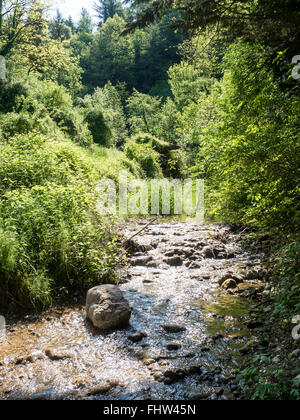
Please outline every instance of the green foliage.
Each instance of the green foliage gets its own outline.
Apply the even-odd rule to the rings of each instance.
[[[253,400],[300,400],[299,385],[299,368],[291,367],[286,371],[283,366],[274,364],[270,358],[263,354],[257,354],[253,359],[250,367],[241,371],[237,378],[239,380],[247,386],[247,396]]]
[[[118,261],[118,255],[115,235],[112,222],[106,220],[97,213],[96,208],[97,195],[96,190],[97,181],[102,177],[109,176],[117,180],[119,172],[124,170],[137,176],[140,172],[139,166],[129,161],[122,152],[102,149],[95,145],[90,149],[85,150],[69,141],[60,142],[33,132],[9,138],[5,143],[0,143],[0,270],[0,306],[2,313],[14,309],[24,310],[32,308],[38,309],[46,307],[55,300],[70,295],[77,289],[84,290],[93,284],[103,281],[112,281],[113,270]]]
[[[24,86],[21,82],[12,82],[0,80],[0,112],[2,113],[11,112],[18,107],[18,99],[23,96],[27,94],[26,88]]]
[[[137,143],[134,138],[132,138],[127,140],[124,149],[126,155],[128,159],[137,161],[144,172],[146,177],[150,178],[161,177],[162,173],[160,165],[160,156],[158,152],[154,150],[151,144],[147,142],[141,142]],[[138,136],[138,140],[142,138],[141,136]]]
[[[122,96],[120,90],[109,82],[105,86],[104,88],[97,88],[92,95],[86,95],[80,104],[90,109],[101,109],[105,121],[105,125],[108,126],[111,132],[111,138],[108,143],[120,146],[123,144],[128,134],[125,115],[122,100]]]
[[[106,122],[104,118],[103,111],[99,106],[97,110],[96,108],[87,110],[85,117],[85,121],[88,125],[89,130],[92,134],[94,142],[98,144],[109,148],[112,144],[112,133]]]
[[[115,14],[117,14],[122,17],[124,16],[122,2],[119,0],[97,0],[94,4],[94,9],[96,13],[99,20],[99,26],[107,21],[108,18],[113,18]]]
[[[260,47],[254,47],[247,44],[240,44],[232,47],[228,53],[224,64],[227,70],[224,77],[221,95],[216,103],[214,112],[210,122],[195,136],[200,146],[197,162],[198,175],[205,176],[210,192],[209,204],[218,201],[218,209],[215,205],[212,214],[230,220],[241,221],[259,228],[282,227],[292,230],[296,228],[299,217],[297,207],[299,192],[298,172],[299,164],[299,131],[298,118],[300,109],[296,94],[292,91],[288,93],[282,92],[280,88],[280,81],[276,80],[272,71],[266,72],[263,59],[259,57]]]
[[[117,15],[113,19],[109,18],[101,27],[94,36],[89,50],[83,60],[83,66],[85,70],[83,77],[84,83],[89,86],[91,91],[95,87],[103,87],[110,80],[114,85],[120,82],[130,83],[132,72],[131,70],[134,62],[134,53],[133,42],[131,38],[120,36],[125,27],[125,21]]]
[[[22,86],[17,82],[12,81],[2,82],[4,88],[3,102],[10,95],[10,102],[3,106],[5,113],[9,110],[16,111],[0,115],[0,121],[2,134],[4,138],[8,139],[16,134],[27,133],[34,130],[43,134],[51,134],[57,137],[65,135],[71,136],[74,142],[87,146],[93,142],[92,137],[84,120],[84,116],[82,112],[74,107],[71,96],[65,88],[53,82],[47,81],[40,81],[35,78],[26,76]]]
[[[83,80],[88,89],[88,92],[92,92],[95,87],[104,87],[109,80],[114,86],[121,82],[125,82],[130,93],[134,88],[141,92],[148,93],[155,84],[163,84],[167,77],[167,70],[171,65],[180,61],[178,50],[178,45],[185,38],[182,34],[171,31],[164,22],[161,24],[157,24],[145,30],[139,30],[132,34],[124,36],[124,32],[126,25],[126,21],[117,13],[112,17],[102,19],[106,22],[101,24],[98,30],[92,37],[88,38],[81,43],[77,41],[71,42],[75,47],[77,52],[81,53],[81,64],[84,70]],[[164,92],[158,92],[158,96],[164,96],[166,91],[166,84],[164,84]]]
[[[172,150],[172,146],[167,142],[159,139],[151,134],[141,132],[131,137],[131,139],[134,143],[146,145],[151,147],[151,149],[159,154],[159,160],[160,166],[163,172],[164,176],[177,178],[181,176],[182,166],[181,153],[176,150]]]
[[[158,97],[153,97],[149,95],[140,93],[135,89],[133,93],[128,99],[127,104],[128,121],[130,126],[130,130],[133,135],[140,132],[150,133],[148,134],[156,135],[156,131],[159,124],[161,105],[162,99]]]
[[[202,76],[202,71],[197,68],[193,65],[187,64],[189,63],[183,61],[179,64],[175,65],[169,69],[169,81],[175,102],[180,110],[182,110],[184,106],[192,102],[196,103],[199,99],[199,95],[203,92],[209,93],[211,89],[212,79]]]
[[[300,307],[299,303],[300,289],[300,275],[299,271],[300,263],[300,242],[297,241],[290,244],[272,256],[270,263],[273,271],[272,276],[275,280],[274,289],[272,293],[272,297],[274,301],[273,314],[278,315],[281,319],[285,317],[292,317],[299,314]]]

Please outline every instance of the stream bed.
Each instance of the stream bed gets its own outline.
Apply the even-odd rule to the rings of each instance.
[[[129,267],[120,271],[120,287],[133,309],[129,328],[100,334],[93,328],[86,318],[84,305],[56,309],[41,315],[37,321],[20,322],[9,326],[5,337],[0,344],[0,399],[87,399],[130,400],[167,399],[171,400],[194,399],[242,399],[240,387],[234,382],[236,370],[243,365],[245,344],[252,338],[253,331],[247,328],[248,309],[261,292],[264,276],[260,255],[245,249],[239,233],[233,233],[229,226],[214,224],[201,224],[168,220],[167,222],[155,222],[129,242],[131,253]],[[124,234],[129,239],[145,225],[145,220],[126,226]]]

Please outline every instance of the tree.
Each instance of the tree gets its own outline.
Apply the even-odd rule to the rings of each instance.
[[[70,26],[66,24],[59,10],[57,10],[57,12],[56,16],[53,21],[54,22],[50,22],[49,27],[50,34],[52,39],[63,41],[64,40],[70,39],[72,35],[72,31]]]
[[[93,31],[93,24],[92,19],[87,9],[83,8],[81,12],[80,20],[79,21],[77,25],[77,32],[82,33],[86,33],[91,34]]]
[[[270,48],[273,53],[279,51],[288,50],[288,56],[290,57],[296,54],[300,39],[299,20],[299,0],[241,0],[237,1],[227,0],[205,0],[201,1],[187,0],[133,0],[133,6],[145,5],[143,9],[138,12],[134,21],[127,26],[128,31],[140,28],[161,18],[166,12],[174,9],[178,11],[178,16],[173,18],[172,26],[193,32],[199,29],[204,30],[213,26],[221,29],[224,39],[231,41],[241,38],[247,41],[258,42]]]
[[[45,8],[44,4],[35,0],[1,0],[0,5],[0,55],[7,56],[22,38],[24,32],[30,28],[32,28],[36,25],[39,25],[39,22],[35,22],[31,19],[29,19],[29,14],[33,7],[38,5],[38,7],[44,10]]]
[[[118,82],[125,82],[130,93],[134,88],[143,93],[149,93],[155,84],[159,85],[155,91],[160,95],[159,90],[162,85],[167,79],[167,71],[170,66],[181,61],[178,52],[180,42],[185,38],[180,34],[176,34],[167,27],[164,22],[155,25],[145,30],[138,30],[134,33],[126,36],[121,36],[126,26],[126,21],[117,14],[112,18],[109,18],[92,37],[91,46],[78,54],[82,56],[81,64],[84,69],[84,83],[89,86],[89,91],[96,87],[103,87],[109,79],[115,86]],[[167,84],[165,82],[164,91],[160,96],[165,96]]]
[[[136,134],[140,132],[148,133],[152,135],[157,135],[157,130],[159,125],[161,110],[161,105],[163,99],[140,93],[138,91],[134,90],[133,94],[129,98],[127,103],[128,121],[130,126],[130,130],[132,134]]]
[[[54,40],[50,38],[48,23],[45,18],[44,11],[39,1],[35,1],[32,9],[28,11],[27,26],[22,29],[22,38],[18,40],[18,44],[11,50],[11,55],[15,64],[20,66],[27,71],[28,74],[33,73],[38,73],[44,77],[56,81],[70,89],[74,96],[81,88],[81,70],[79,66],[79,59],[72,54],[69,41]]]
[[[73,34],[75,31],[75,25],[71,16],[69,16],[67,20],[66,19],[65,23],[71,30]]]
[[[86,95],[83,100],[83,104],[88,108],[96,108],[100,107],[103,111],[104,118],[110,129],[112,136],[113,143],[120,147],[124,142],[128,135],[128,131],[126,125],[126,121],[124,109],[122,103],[122,97],[119,89],[109,82],[102,88],[98,88],[94,91],[93,95]]]
[[[119,82],[126,82],[131,89],[134,75],[133,73],[134,57],[133,36],[121,37],[121,34],[125,27],[126,23],[121,17],[115,14],[114,18],[109,18],[99,29],[93,38],[88,55],[83,61],[84,73],[84,82],[91,90],[95,87],[103,87],[109,80],[114,86]]]
[[[108,18],[113,18],[115,14],[117,14],[121,17],[123,17],[124,16],[123,11],[123,7],[121,1],[117,0],[98,0],[98,1],[94,3],[94,9],[97,14],[97,16],[99,20],[99,26],[100,26],[108,20]]]

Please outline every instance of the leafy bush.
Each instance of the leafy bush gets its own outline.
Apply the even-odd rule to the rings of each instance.
[[[25,78],[23,88],[19,89],[19,85],[7,82],[5,86],[9,89],[17,85],[15,95],[10,107],[12,112],[7,112],[9,107],[5,109],[6,114],[0,115],[0,123],[2,134],[6,139],[18,134],[25,134],[34,130],[42,134],[48,134],[57,136],[64,135],[70,136],[74,142],[78,143],[83,146],[89,146],[93,141],[92,136],[84,120],[84,115],[80,109],[76,109],[73,105],[72,98],[65,88],[49,81],[40,81],[32,77]]]
[[[243,222],[261,229],[266,229],[278,227],[297,231],[299,216],[298,204],[299,198],[299,176],[298,172],[300,151],[299,138],[299,101],[295,92],[282,92],[280,82],[271,71],[265,72],[265,56],[261,52],[261,48],[245,44],[239,44],[232,47],[227,54],[224,64],[227,70],[223,79],[221,95],[215,103],[215,109],[208,123],[195,135],[200,146],[195,170],[201,175],[206,177],[209,190],[208,199],[208,206],[213,208],[211,214],[224,219]]]
[[[105,121],[111,131],[111,143],[114,145],[121,146],[124,142],[128,135],[128,130],[127,130],[125,114],[122,102],[122,85],[118,88],[114,86],[109,82],[102,88],[97,88],[92,95],[86,95],[83,100],[78,100],[79,104],[89,109],[100,108],[102,110]]]
[[[117,181],[119,171],[123,170],[140,172],[139,167],[129,161],[122,152],[99,148],[96,144],[90,149],[84,149],[69,141],[58,142],[46,136],[31,132],[10,138],[0,144],[0,309],[2,313],[15,309],[27,310],[31,308],[40,309],[48,306],[52,301],[70,294],[76,289],[84,290],[91,285],[104,281],[112,281],[114,267],[118,261],[116,238],[112,222],[100,217],[96,210],[97,193],[96,184],[102,176],[113,176]]]
[[[160,156],[158,152],[153,149],[151,144],[147,143],[138,143],[133,140],[135,139],[130,139],[126,142],[124,150],[126,155],[128,159],[137,161],[144,172],[146,177],[153,178],[162,176],[162,171],[160,165]]]
[[[4,113],[7,112],[11,112],[18,108],[19,104],[19,99],[23,96],[27,94],[27,90],[25,86],[20,82],[14,82],[2,80],[0,78],[0,112]]]
[[[112,146],[113,141],[112,140],[112,133],[104,118],[103,111],[99,108],[95,108],[87,111],[85,116],[85,120],[92,135],[94,142],[98,144],[103,146],[108,147]]]
[[[92,209],[96,207],[95,198],[84,183],[75,182],[76,184],[65,186],[49,183],[43,186],[35,186],[30,189],[23,189],[11,191],[3,195],[4,202],[1,206],[0,213],[0,223],[1,231],[0,248],[1,308],[12,305],[22,307],[34,306],[36,308],[42,307],[50,303],[52,298],[60,297],[71,292],[73,288],[78,289],[87,287],[94,282],[107,278],[117,262],[117,252],[114,246],[115,238],[108,228]]]
[[[300,275],[299,271],[300,263],[300,240],[293,242],[279,251],[272,257],[270,265],[273,271],[273,277],[275,281],[274,289],[271,297],[275,300],[274,309],[274,314],[280,316],[281,318],[286,317],[292,317],[299,314],[300,308],[299,298],[300,294]]]
[[[170,177],[171,176],[177,178],[181,176],[183,168],[182,160],[182,156],[180,152],[176,150],[172,150],[172,146],[167,142],[160,139],[150,134],[146,133],[139,133],[131,137],[132,141],[138,144],[143,144],[148,145],[152,147],[154,151],[158,152],[160,156],[159,161],[161,168],[163,172],[164,176]]]

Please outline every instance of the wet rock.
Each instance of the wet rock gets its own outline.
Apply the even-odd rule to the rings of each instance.
[[[238,286],[237,285],[236,281],[232,279],[228,279],[223,282],[222,287],[223,288],[226,290],[230,289],[234,289]]]
[[[183,379],[187,376],[187,372],[182,369],[176,369],[174,370],[170,369],[164,372],[164,377],[169,381],[173,382],[178,381]]]
[[[216,251],[212,248],[213,247],[207,246],[205,247],[204,247],[202,251],[202,255],[206,258],[216,258],[217,256],[214,251]]]
[[[203,346],[205,347],[201,347],[201,351],[203,352],[207,352],[211,351],[211,348],[207,346]]]
[[[213,341],[216,341],[224,338],[225,337],[221,334],[217,334],[213,336]]]
[[[218,280],[219,285],[222,286],[225,281],[231,279],[235,281],[237,285],[238,284],[243,283],[243,281],[242,277],[237,276],[232,273],[227,273]]]
[[[101,394],[105,394],[110,391],[113,387],[110,383],[106,383],[108,384],[104,384],[97,386],[96,386],[88,390],[84,395],[87,396],[93,396]]]
[[[171,333],[177,333],[181,332],[186,331],[186,327],[180,325],[174,324],[163,324],[162,327],[166,332]]]
[[[175,254],[175,250],[173,250],[175,249],[171,250],[165,253],[165,257],[173,257]]]
[[[20,357],[15,360],[14,364],[17,365],[22,365],[20,364],[24,365],[28,363],[34,363],[35,360],[34,356],[30,355],[28,356]]]
[[[119,288],[113,285],[100,285],[102,286],[97,286],[89,290],[87,294],[86,307],[87,315],[95,327],[104,330],[115,328],[123,327],[128,325],[131,315],[131,309],[128,302],[124,297],[123,294]]]
[[[183,259],[179,256],[175,256],[173,257],[169,257],[171,258],[164,259],[164,262],[170,266],[182,266],[183,264]]]
[[[72,358],[72,354],[65,351],[61,351],[57,350],[50,348],[52,349],[46,349],[45,351],[45,355],[52,361],[56,361],[68,359]]]
[[[195,365],[190,365],[189,369],[189,373],[192,374],[201,374],[202,372],[202,366],[197,364],[193,364]]]
[[[44,391],[46,392],[42,392],[31,395],[28,399],[29,400],[33,400],[40,401],[49,400],[53,399],[53,392],[51,391]]]
[[[147,334],[144,332],[135,332],[137,333],[130,334],[128,337],[129,340],[133,342],[140,342],[143,338],[147,337]]]
[[[265,278],[267,274],[265,270],[261,269],[254,269],[243,273],[243,276],[245,280],[262,280]]]
[[[154,379],[158,381],[158,382],[162,382],[164,377],[163,376],[161,373],[157,372],[154,372],[156,373],[152,373],[154,374],[152,375]]]
[[[181,348],[181,344],[179,343],[175,343],[176,342],[172,343],[168,343],[166,347],[168,350],[173,351],[179,350]]]
[[[188,267],[190,268],[188,269],[197,269],[201,268],[201,263],[197,262],[198,261],[194,261],[190,263]]]
[[[125,244],[127,249],[133,253],[142,252],[143,252],[147,251],[147,247],[144,245],[140,244],[137,242],[133,240],[128,240]],[[151,250],[151,245],[150,248]]]
[[[149,359],[143,359],[142,364],[146,366],[149,366],[155,363],[156,361],[157,360],[151,358]]]
[[[246,354],[250,353],[251,349],[251,346],[245,345],[247,346],[245,346],[240,349],[239,348],[239,352],[243,355],[247,355]]]
[[[151,268],[158,268],[161,263],[160,261],[151,261],[147,263],[146,266],[146,267]]]
[[[131,265],[134,266],[146,266],[147,264],[148,263],[152,261],[152,257],[150,256],[145,256],[143,257],[133,258],[131,261]]]

